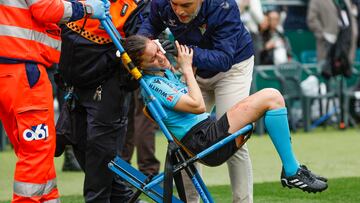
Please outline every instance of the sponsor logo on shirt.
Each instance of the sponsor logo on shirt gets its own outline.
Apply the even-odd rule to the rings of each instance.
[[[168,97],[166,96],[168,96],[166,92],[165,92],[159,88],[153,85],[154,84],[149,84],[149,87],[158,93],[162,96],[166,98]]]
[[[160,84],[164,83],[170,87],[176,94],[178,91],[176,88],[175,86],[174,88],[174,84],[172,84],[169,80],[162,78],[157,78],[153,80],[153,83]]]
[[[186,88],[185,88],[181,90],[182,93],[187,94],[188,92]]]
[[[161,84],[161,83],[160,79],[155,79],[154,78],[153,83]]]
[[[168,80],[164,79],[162,79],[162,83],[163,82],[173,89],[173,90],[176,94],[178,91],[176,87],[177,85],[172,83]]]
[[[40,124],[36,126],[31,126],[31,129],[28,129],[24,130],[23,134],[23,138],[27,141],[29,141],[45,139],[49,136],[48,127],[48,126],[44,124]]]
[[[172,102],[173,98],[172,94],[171,96],[170,94],[166,99],[171,102]]]

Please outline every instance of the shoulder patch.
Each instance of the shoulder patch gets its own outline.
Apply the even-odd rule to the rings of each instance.
[[[219,5],[221,6],[219,7],[223,7],[222,8],[227,10],[228,8],[229,10],[230,6],[228,2],[226,1],[225,1]]]

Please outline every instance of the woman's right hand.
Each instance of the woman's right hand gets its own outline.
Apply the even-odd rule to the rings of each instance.
[[[192,64],[193,56],[193,50],[185,45],[181,45],[177,42],[179,41],[175,41],[175,44],[178,51],[177,62],[178,69],[179,67],[184,75],[185,73],[189,73],[193,74]]]
[[[185,45],[181,45],[175,40],[176,47],[178,51],[177,62],[178,67],[182,73],[184,81],[188,88],[188,92],[182,95],[174,107],[175,110],[178,111],[187,112],[197,114],[204,113],[206,110],[206,106],[199,87],[195,78],[192,66],[193,50]]]

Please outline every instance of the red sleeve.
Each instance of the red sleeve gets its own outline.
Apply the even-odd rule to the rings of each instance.
[[[72,9],[71,2],[60,0],[33,0],[27,2],[31,2],[29,6],[30,11],[35,19],[38,21],[46,23],[58,23],[62,21],[67,21],[72,15]]]

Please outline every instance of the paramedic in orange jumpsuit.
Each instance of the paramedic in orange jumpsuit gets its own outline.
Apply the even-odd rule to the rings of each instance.
[[[64,23],[87,17],[103,19],[109,8],[109,3],[104,3],[100,0],[90,0],[82,2],[55,0],[0,0],[0,119],[14,148],[17,158],[14,180],[13,202],[31,203],[44,202],[60,202],[58,191],[56,185],[56,175],[53,161],[55,146],[54,111],[53,106],[52,88],[45,69],[59,60],[61,44],[59,28],[56,23]]]

